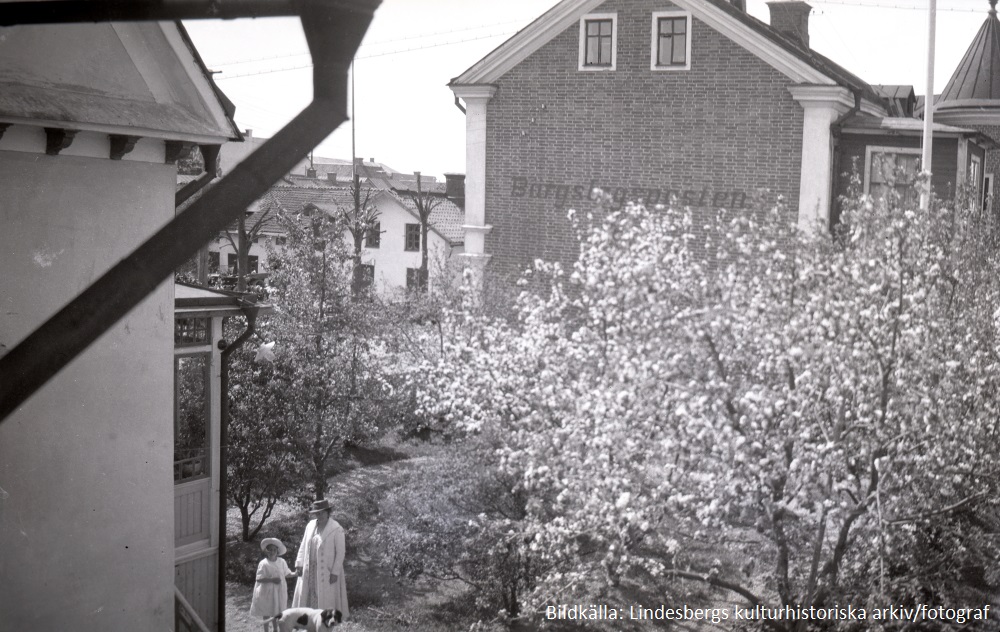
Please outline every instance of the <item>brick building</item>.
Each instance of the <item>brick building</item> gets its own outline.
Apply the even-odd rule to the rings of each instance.
[[[467,133],[465,255],[470,261],[489,262],[502,274],[519,274],[535,257],[572,262],[577,250],[566,215],[567,208],[588,209],[592,188],[601,186],[617,204],[639,199],[652,204],[672,199],[706,216],[721,207],[738,211],[763,189],[772,198],[783,196],[803,229],[830,225],[837,217],[835,198],[845,184],[835,176],[858,156],[870,187],[886,186],[878,176],[880,161],[907,168],[909,151],[920,143],[920,121],[912,117],[915,99],[909,86],[873,86],[808,48],[808,4],[797,0],[770,3],[771,25],[746,14],[742,0],[564,0],[449,83],[454,93],[465,102]],[[935,125],[934,184],[940,188],[968,179],[973,155],[981,162],[990,140],[973,128],[951,124]]]

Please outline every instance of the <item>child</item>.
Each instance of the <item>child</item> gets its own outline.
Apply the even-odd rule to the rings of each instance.
[[[275,538],[265,538],[261,543],[261,548],[266,552],[266,558],[261,560],[258,566],[254,591],[250,611],[251,616],[264,617],[264,632],[268,632],[268,628],[273,626],[274,632],[278,632],[278,622],[272,618],[282,613],[287,607],[288,592],[286,578],[297,576],[290,570],[285,560],[278,556],[285,554],[286,548],[282,542]]]

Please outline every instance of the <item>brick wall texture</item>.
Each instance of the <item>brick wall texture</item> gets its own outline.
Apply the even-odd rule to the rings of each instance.
[[[783,195],[793,208],[798,198],[803,110],[788,93],[791,81],[752,53],[693,18],[690,70],[656,72],[650,69],[652,12],[673,8],[664,2],[615,0],[594,9],[594,13],[617,12],[617,70],[596,72],[579,70],[579,26],[576,22],[502,77],[488,106],[486,161],[486,223],[494,226],[486,241],[486,252],[494,256],[492,265],[501,275],[520,274],[536,257],[571,264],[579,249],[566,215],[567,209],[590,210],[589,187],[600,186],[620,200],[660,196],[662,202],[670,191],[704,218],[715,215],[714,207],[739,208],[762,188],[772,196]]]
[[[984,174],[993,174],[994,179],[1000,177],[1000,149],[987,150],[983,167]],[[996,141],[1000,142],[1000,126],[992,125],[963,125],[963,127],[967,127],[978,130]],[[997,181],[994,181],[994,185],[993,195],[995,196],[999,193]],[[993,208],[997,208],[995,204]]]

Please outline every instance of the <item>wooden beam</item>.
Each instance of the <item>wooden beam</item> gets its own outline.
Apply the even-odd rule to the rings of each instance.
[[[372,19],[378,1],[364,2],[367,11],[357,10],[362,2],[318,2],[305,0],[299,5],[302,27],[313,58],[313,101],[295,118],[186,209],[0,358],[0,423],[63,368],[173,274],[174,270],[239,216],[275,182],[288,173],[298,161],[346,120],[348,67]]]

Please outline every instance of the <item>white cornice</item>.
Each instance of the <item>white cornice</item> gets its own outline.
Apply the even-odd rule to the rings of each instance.
[[[581,16],[601,5],[607,0],[564,0],[520,31],[452,81],[453,91],[458,84],[490,83],[494,82],[568,27],[577,23]]]
[[[495,85],[456,85],[451,87],[452,90],[457,97],[464,99],[484,98],[489,99],[494,95],[497,89]]]
[[[490,233],[493,227],[492,225],[477,225],[463,224],[462,228],[467,232],[486,234]]]
[[[834,108],[845,112],[854,107],[855,103],[854,93],[849,89],[838,85],[792,85],[788,89],[794,100],[804,108],[815,107]],[[862,98],[860,112],[874,116],[886,116],[887,112],[882,106]]]
[[[855,101],[852,93],[849,89],[836,85],[792,85],[788,89],[794,100],[804,107],[840,107],[848,109],[854,106]]]

